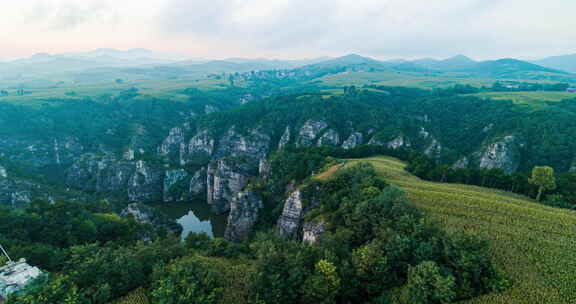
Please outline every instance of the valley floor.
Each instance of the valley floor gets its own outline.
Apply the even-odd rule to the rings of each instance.
[[[360,160],[349,160],[348,165],[363,161],[370,162],[387,182],[398,185],[404,189],[417,207],[431,215],[446,229],[458,229],[490,240],[494,260],[506,273],[513,285],[506,291],[500,294],[491,294],[468,301],[465,303],[576,303],[576,260],[573,255],[576,250],[576,212],[544,206],[535,202],[528,198],[507,192],[466,185],[438,183],[423,181],[404,170],[405,164],[396,159],[385,157],[374,157]]]

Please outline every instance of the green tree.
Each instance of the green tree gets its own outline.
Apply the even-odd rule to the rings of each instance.
[[[456,294],[454,290],[456,286],[454,277],[450,275],[442,275],[440,267],[435,262],[429,261],[425,261],[417,266],[409,268],[407,287],[409,294],[409,303],[448,303],[454,300],[456,296]]]
[[[212,265],[202,262],[200,259],[192,258],[191,259],[178,261],[169,265],[157,265],[154,271],[150,297],[151,303],[158,304],[185,304],[189,303],[208,304],[213,304],[218,302],[221,297],[223,289],[222,286],[223,279],[212,267]]]
[[[304,285],[304,299],[306,303],[334,303],[340,289],[341,281],[336,269],[336,266],[330,262],[323,259],[316,264],[314,274],[309,277]]]
[[[538,187],[538,192],[536,200],[540,201],[542,194],[545,190],[552,190],[556,188],[556,182],[553,168],[546,166],[538,166],[533,169],[531,178],[529,178],[529,183]]]

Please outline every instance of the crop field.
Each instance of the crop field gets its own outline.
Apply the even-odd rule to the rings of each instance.
[[[576,259],[573,255],[576,251],[576,212],[544,206],[535,202],[529,198],[502,191],[464,185],[438,183],[423,181],[404,170],[405,164],[396,159],[385,157],[375,157],[349,161],[347,166],[362,161],[371,162],[384,179],[405,189],[415,206],[432,216],[447,230],[456,229],[490,240],[492,247],[491,253],[494,260],[506,274],[513,284],[509,289],[499,294],[490,294],[464,302],[469,304],[492,303],[576,303]]]
[[[131,293],[115,302],[113,303],[116,304],[148,304],[150,303],[146,294],[146,292],[144,288],[139,288]]]
[[[475,94],[470,94],[471,96],[475,96],[487,98],[490,98],[494,100],[510,100],[517,104],[521,104],[533,106],[544,106],[543,102],[555,102],[560,101],[566,99],[576,98],[576,93],[563,92],[547,91],[529,91],[525,92],[487,92]]]
[[[0,102],[10,102],[23,105],[32,106],[38,106],[48,100],[57,99],[64,101],[70,101],[81,100],[86,97],[93,98],[104,95],[114,95],[134,87],[138,89],[140,94],[161,98],[176,100],[187,100],[187,96],[179,93],[182,90],[188,88],[196,88],[204,90],[215,90],[227,87],[227,83],[223,80],[211,79],[191,79],[187,80],[156,80],[134,81],[118,84],[114,82],[90,85],[79,85],[65,84],[55,87],[31,89],[26,89],[26,94],[22,96],[15,95],[15,89],[8,89],[9,96],[0,96]]]
[[[458,84],[467,84],[478,87],[492,85],[497,79],[481,78],[453,77],[432,75],[428,76],[406,73],[394,72],[347,72],[326,76],[318,79],[325,85],[330,86],[362,85],[366,84],[390,86],[401,86],[423,88],[432,88],[449,87]]]

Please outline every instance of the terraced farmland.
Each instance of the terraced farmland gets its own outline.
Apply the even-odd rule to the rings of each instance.
[[[537,203],[528,198],[507,192],[466,185],[434,183],[421,180],[404,170],[405,164],[396,159],[385,157],[374,157],[358,160],[349,160],[348,165],[363,161],[371,162],[384,179],[405,189],[415,205],[438,220],[445,229],[458,229],[490,240],[492,245],[492,254],[495,261],[507,274],[514,285],[502,294],[491,294],[465,302],[468,303],[576,303],[576,212],[548,207]]]

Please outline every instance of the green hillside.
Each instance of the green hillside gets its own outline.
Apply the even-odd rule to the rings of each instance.
[[[576,249],[576,212],[547,207],[537,203],[525,197],[506,192],[465,185],[434,183],[421,180],[404,170],[405,164],[395,159],[387,157],[374,157],[360,160],[350,160],[349,165],[362,161],[369,161],[386,181],[400,186],[406,190],[416,206],[434,217],[447,229],[458,229],[490,240],[493,247],[492,254],[495,261],[507,274],[512,281],[513,286],[502,294],[491,294],[474,299],[465,303],[576,303],[576,282],[574,278],[576,271],[576,261],[573,256]]]

